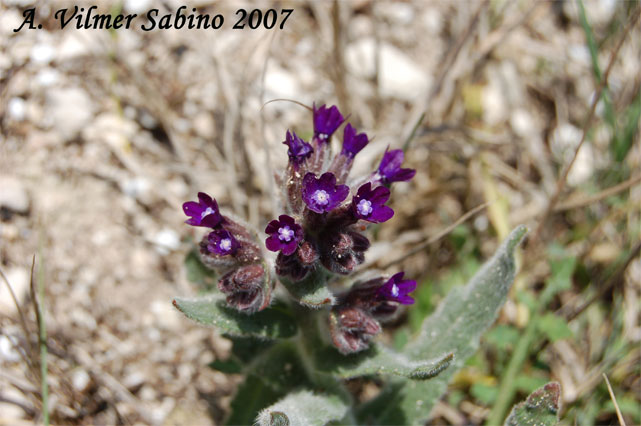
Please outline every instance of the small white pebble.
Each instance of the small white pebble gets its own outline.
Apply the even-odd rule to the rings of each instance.
[[[25,119],[27,109],[25,100],[19,97],[14,97],[9,100],[8,107],[8,116],[17,121],[21,121]]]
[[[84,369],[78,369],[73,372],[72,379],[72,385],[76,391],[82,391],[86,389],[90,381],[90,376]]]
[[[0,335],[0,359],[9,362],[16,362],[20,360],[20,356],[18,352],[14,347],[14,345],[9,337],[4,335]]]
[[[180,240],[178,234],[174,231],[170,229],[166,228],[160,231],[153,236],[153,241],[156,246],[157,251],[162,254],[166,254],[170,251],[176,250],[180,244]]]

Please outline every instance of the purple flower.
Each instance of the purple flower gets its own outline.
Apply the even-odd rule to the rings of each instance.
[[[286,136],[286,140],[282,143],[287,145],[289,149],[287,153],[291,162],[297,167],[311,155],[313,151],[313,149],[310,144],[306,142],[296,135],[295,132],[290,132],[288,129]]]
[[[416,288],[416,281],[412,280],[403,280],[404,272],[399,272],[391,277],[386,283],[379,287],[376,294],[377,298],[388,301],[392,301],[408,305],[414,303],[414,299],[407,294],[411,292]]]
[[[265,231],[269,236],[265,242],[267,249],[274,252],[281,251],[285,255],[290,255],[296,251],[299,242],[303,239],[304,233],[302,227],[295,222],[294,218],[287,215],[280,215],[278,220],[272,220],[267,226]]]
[[[383,205],[390,198],[390,190],[383,186],[379,186],[372,190],[370,181],[360,187],[352,200],[352,208],[354,215],[358,218],[374,223],[381,223],[387,221],[394,215],[394,211],[390,207]]]
[[[314,104],[313,109],[314,137],[321,142],[327,142],[332,135],[343,122],[345,120],[336,106],[332,106],[328,108],[324,105],[317,109]]]
[[[205,193],[199,191],[198,196],[199,202],[190,201],[183,204],[183,210],[186,215],[192,217],[184,222],[193,226],[201,226],[214,228],[224,220],[220,214],[216,200]]]
[[[329,212],[341,203],[347,196],[350,188],[346,185],[336,185],[336,178],[333,173],[326,172],[318,180],[313,173],[307,173],[303,179],[303,184],[302,193],[303,199],[309,209],[317,213],[321,213]]]
[[[207,245],[207,249],[211,252],[215,253],[222,256],[228,255],[232,255],[237,251],[239,244],[235,237],[231,233],[226,230],[221,228],[215,230],[209,234],[208,239],[209,244]]]
[[[344,129],[343,144],[341,154],[348,157],[353,158],[367,145],[369,141],[367,135],[364,133],[357,134],[356,129],[348,123]]]
[[[398,149],[399,150],[386,151],[382,159],[378,169],[378,174],[382,181],[386,184],[399,181],[407,181],[413,178],[417,170],[401,168],[401,165],[404,159],[404,154],[402,150]]]

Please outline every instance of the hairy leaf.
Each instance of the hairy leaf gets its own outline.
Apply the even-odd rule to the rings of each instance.
[[[529,425],[552,426],[557,424],[559,419],[559,409],[560,387],[559,383],[553,382],[547,384],[541,388],[534,391],[525,401],[515,405],[505,422],[505,426],[525,426]]]
[[[309,391],[299,391],[289,395],[275,404],[261,411],[256,421],[260,426],[283,425],[324,425],[330,422],[341,420],[347,413],[348,407],[339,397],[332,395],[327,395],[315,394]]]
[[[312,308],[319,308],[323,306],[330,306],[335,303],[335,299],[332,293],[327,286],[327,275],[321,270],[315,270],[308,274],[306,278],[298,282],[292,282],[288,279],[281,277],[281,281],[293,297],[298,300],[300,304]]]
[[[280,305],[273,306],[251,315],[241,313],[227,306],[223,294],[211,294],[200,298],[190,299],[175,298],[173,305],[191,319],[205,325],[215,326],[220,332],[235,336],[252,336],[266,338],[287,338],[296,334],[297,328],[293,316],[285,310],[284,306]]]
[[[515,273],[514,251],[523,238],[527,230],[523,225],[513,230],[494,255],[475,275],[467,285],[453,288],[434,313],[424,321],[420,334],[405,347],[404,352],[411,360],[432,359],[446,353],[453,353],[455,358],[450,367],[433,379],[424,381],[407,381],[407,379],[396,379],[388,385],[397,392],[383,390],[382,394],[360,409],[361,418],[374,419],[380,424],[420,424],[425,422],[434,404],[445,391],[448,383],[454,374],[477,349],[481,335],[494,321],[499,309],[503,304],[514,279]]]
[[[246,424],[252,424],[261,410],[285,396],[292,388],[309,387],[310,383],[296,351],[292,343],[288,341],[282,341],[263,351],[259,350],[251,364],[246,365],[247,377],[238,390],[231,404],[231,411],[225,423],[233,425]]]
[[[258,356],[259,354],[264,353],[277,341],[273,340],[266,340],[262,338],[253,337],[235,336],[225,335],[226,338],[230,339],[233,343],[231,356],[240,363],[244,364],[248,364]]]
[[[256,414],[263,408],[276,401],[282,396],[281,393],[271,388],[258,377],[254,375],[248,375],[239,387],[235,396],[231,403],[230,412],[225,422],[228,425],[248,425],[253,424]]]
[[[198,285],[204,290],[215,290],[218,279],[217,274],[212,270],[203,264],[197,249],[194,249],[187,254],[184,261],[187,277],[189,281]]]
[[[447,368],[453,360],[454,356],[450,353],[427,361],[411,361],[406,356],[379,345],[373,345],[368,350],[350,355],[342,355],[334,348],[327,348],[316,352],[317,365],[320,370],[345,379],[374,374],[395,375],[417,380],[423,380],[431,378],[437,375]]]

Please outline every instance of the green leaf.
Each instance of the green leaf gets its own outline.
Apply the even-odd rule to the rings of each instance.
[[[528,396],[525,402],[515,405],[505,422],[505,426],[525,426],[530,425],[551,426],[558,424],[560,390],[560,386],[557,382],[552,382],[537,390]]]
[[[233,359],[219,360],[217,359],[208,364],[209,368],[228,374],[238,374],[242,372],[243,366],[237,361]]]
[[[312,308],[319,308],[323,306],[330,306],[336,303],[333,293],[327,288],[327,274],[320,268],[309,273],[307,277],[301,281],[297,282],[293,282],[286,278],[281,278],[280,280],[294,298],[298,300],[300,304]]]
[[[505,351],[509,348],[514,346],[519,339],[520,334],[519,330],[514,327],[509,325],[502,324],[496,326],[485,335],[485,340],[497,349],[501,351]]]
[[[538,319],[537,326],[538,330],[547,336],[550,341],[554,342],[558,340],[573,336],[573,334],[565,320],[552,313],[548,313]]]
[[[422,381],[408,381],[404,379],[395,379],[390,384],[391,389],[399,389],[395,392],[383,391],[380,396],[364,406],[360,413],[377,419],[379,424],[420,424],[425,422],[434,404],[446,390],[448,383],[454,374],[477,349],[481,335],[494,321],[500,308],[503,304],[514,279],[515,273],[514,251],[527,232],[526,227],[520,226],[513,230],[494,255],[475,275],[466,286],[453,288],[434,313],[425,320],[418,338],[407,345],[404,352],[413,360],[434,358],[444,353],[454,352],[455,359],[450,367],[432,380]]]
[[[342,355],[334,348],[326,348],[315,353],[317,366],[319,370],[344,379],[348,379],[361,376],[377,374],[384,375],[394,375],[416,380],[425,380],[436,376],[448,367],[452,362],[455,356],[451,353],[440,356],[428,361],[412,361],[402,354],[393,351],[381,345],[372,345],[368,350],[350,355]]]
[[[310,382],[303,367],[300,359],[291,341],[282,341],[265,350],[259,350],[251,364],[246,366],[247,377],[238,390],[231,404],[231,410],[225,424],[236,425],[253,424],[260,411],[286,395],[293,388],[310,386]]]
[[[239,387],[230,407],[230,413],[225,422],[228,425],[249,425],[253,424],[257,414],[263,408],[272,404],[282,397],[283,393],[273,389],[258,377],[254,375],[248,375]]]
[[[339,397],[332,395],[327,395],[315,394],[309,391],[304,390],[293,393],[289,395],[275,404],[263,410],[256,419],[256,423],[262,426],[281,425],[324,425],[330,422],[342,420],[347,413],[348,407]]]
[[[592,63],[593,72],[598,83],[602,82],[603,75],[598,60],[598,46],[591,26],[587,19],[584,6],[582,1],[578,0],[577,2],[579,10],[579,19],[584,31]],[[607,86],[603,88],[601,98],[604,104],[604,111],[605,120],[616,134],[616,121],[614,109],[610,99],[608,87]]]
[[[249,315],[240,312],[226,305],[225,298],[222,294],[209,294],[209,295],[194,299],[186,299],[176,298],[173,302],[174,306],[191,319],[205,325],[215,326],[220,332],[235,336],[251,336],[274,339],[291,337],[296,334],[297,328],[293,316],[287,311],[283,305],[275,305],[259,312]]]
[[[623,129],[614,136],[612,144],[612,150],[616,161],[621,162],[625,159],[630,149],[633,145],[639,127],[638,124],[641,117],[641,93],[640,91],[636,98],[628,108],[624,115],[624,121]]]
[[[550,278],[547,283],[546,287],[538,299],[538,304],[542,306],[546,305],[555,295],[562,291],[569,290],[572,285],[572,279],[577,263],[577,259],[563,252],[558,252],[556,248],[552,246],[549,254],[550,274]]]
[[[419,331],[425,318],[434,311],[436,302],[442,299],[445,294],[452,288],[458,285],[462,282],[468,281],[481,266],[477,259],[471,256],[465,256],[457,263],[456,267],[449,270],[438,277],[438,281],[432,277],[430,277],[420,284],[413,295],[417,302],[408,311],[408,321],[411,327],[412,331]]]
[[[527,374],[522,374],[516,377],[514,381],[514,385],[517,390],[524,393],[528,394],[545,385],[548,381],[548,377],[541,377],[533,376],[531,372]]]
[[[260,378],[272,388],[283,392],[287,392],[293,388],[301,386],[310,386],[310,382],[298,353],[291,341],[284,341],[275,345],[263,354],[258,356],[248,368],[248,371]]]
[[[470,390],[471,393],[478,401],[487,406],[491,405],[496,399],[498,392],[498,387],[479,382],[473,384]]]
[[[184,262],[186,270],[187,278],[189,281],[194,283],[206,290],[212,290],[216,288],[217,284],[217,274],[212,270],[206,267],[201,260],[197,250],[191,250],[186,256]]]
[[[259,354],[264,353],[274,344],[275,340],[266,340],[262,338],[238,336],[233,336],[225,335],[225,337],[231,340],[233,344],[231,356],[241,364],[248,364],[256,358]]]

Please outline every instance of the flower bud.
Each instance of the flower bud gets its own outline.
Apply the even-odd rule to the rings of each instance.
[[[397,313],[399,304],[413,304],[414,300],[408,293],[412,292],[416,287],[416,282],[412,280],[403,280],[404,273],[400,272],[388,279],[383,277],[379,277],[362,282],[356,283],[346,294],[341,297],[342,304],[357,307],[367,312],[380,321],[385,321],[390,319]]]
[[[330,313],[330,330],[332,342],[342,354],[348,354],[358,352],[367,349],[372,338],[381,331],[381,327],[377,321],[363,310],[356,307],[343,305],[333,308]]]
[[[344,231],[337,233],[329,233],[329,237],[321,240],[321,260],[324,266],[329,270],[335,273],[346,275],[353,271],[355,267],[364,262],[364,253],[370,246],[370,242],[365,236],[353,231]]]
[[[281,252],[277,257],[275,267],[276,272],[279,276],[286,277],[290,277],[295,282],[300,281],[305,278],[311,269],[302,264],[296,253],[288,256]]]
[[[242,312],[251,313],[262,310],[269,305],[272,290],[271,281],[263,266],[259,264],[242,266],[227,273],[218,281],[218,287],[221,292],[227,295],[226,301],[232,307]]]
[[[298,249],[297,255],[299,260],[302,265],[306,267],[310,267],[314,265],[319,258],[318,253],[312,244],[308,241],[304,241]]]
[[[395,315],[398,311],[398,304],[387,301],[381,301],[374,305],[369,311],[371,315],[379,321],[384,322],[388,321],[394,318]]]

